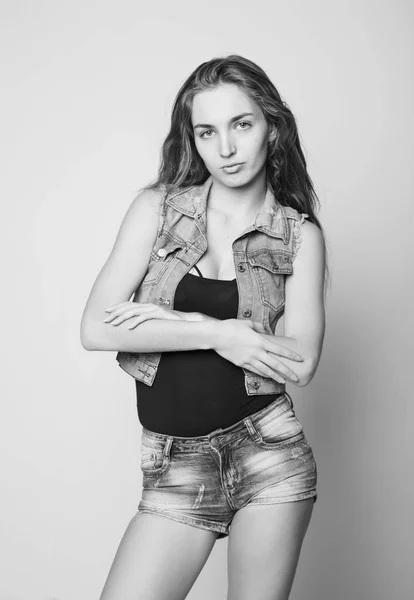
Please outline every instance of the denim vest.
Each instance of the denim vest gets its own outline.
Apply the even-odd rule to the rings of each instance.
[[[300,226],[306,214],[301,215],[294,208],[282,206],[276,202],[272,191],[268,187],[263,207],[256,217],[254,223],[242,232],[232,245],[239,299],[237,319],[251,319],[262,324],[266,333],[274,334],[278,320],[284,312],[285,296],[285,276],[292,273],[295,250],[299,240]],[[207,250],[206,227],[206,212],[207,200],[212,181],[211,175],[204,184],[183,188],[168,195],[164,191],[161,203],[157,237],[151,253],[148,268],[145,276],[133,297],[133,301],[139,303],[152,303],[173,308],[175,292],[179,283]],[[137,353],[120,351],[116,356],[119,366],[136,379],[150,386],[154,383],[162,352],[141,352]],[[243,368],[247,395],[259,395],[285,392],[285,385],[270,378],[263,377]]]

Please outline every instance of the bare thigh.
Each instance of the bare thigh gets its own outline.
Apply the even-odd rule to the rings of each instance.
[[[295,574],[304,537],[307,530],[313,509],[314,498],[299,501],[268,505],[262,504],[248,505],[237,512],[231,524],[228,549],[228,577],[229,583],[228,600],[288,600]]]
[[[100,600],[181,600],[185,598],[203,567],[215,543],[218,533],[198,528],[157,515],[145,513],[137,513],[128,526],[120,544],[103,590]]]

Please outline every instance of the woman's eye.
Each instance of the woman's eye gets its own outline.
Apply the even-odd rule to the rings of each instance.
[[[251,127],[251,123],[246,121],[241,121],[237,123],[237,126],[241,126],[242,131]],[[212,137],[213,130],[204,130],[200,135],[201,138],[208,138]]]

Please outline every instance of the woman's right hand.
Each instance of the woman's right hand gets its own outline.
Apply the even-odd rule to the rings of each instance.
[[[278,359],[277,355],[297,361],[304,361],[303,357],[273,341],[262,336],[256,330],[258,325],[251,320],[228,319],[218,321],[213,349],[221,356],[234,364],[264,377],[271,378],[281,383],[285,383],[285,377],[294,383],[298,381],[297,374]]]

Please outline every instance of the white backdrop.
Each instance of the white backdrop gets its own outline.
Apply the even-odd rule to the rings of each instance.
[[[139,433],[133,380],[118,367],[113,352],[86,352],[78,339],[81,315],[94,280],[111,249],[121,221],[137,190],[155,177],[161,144],[168,130],[171,104],[180,85],[197,65],[215,56],[238,52],[264,67],[295,114],[311,174],[322,205],[320,217],[326,229],[333,278],[328,300],[326,337],[319,369],[310,386],[288,387],[318,463],[319,495],[304,544],[291,596],[292,600],[406,600],[412,587],[413,465],[412,341],[413,121],[413,4],[402,0],[299,1],[177,2],[4,0],[0,2],[1,86],[1,125],[2,359],[0,434],[0,530],[0,600],[97,600],[122,533],[135,512],[140,492]],[[220,540],[189,596],[190,600],[226,599],[226,540]]]

